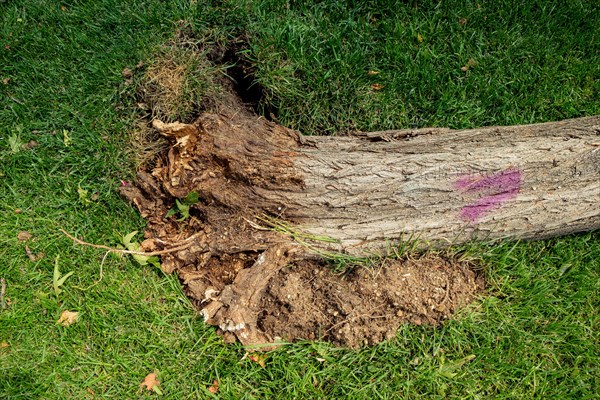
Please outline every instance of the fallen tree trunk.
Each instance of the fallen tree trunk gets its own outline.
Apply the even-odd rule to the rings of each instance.
[[[123,187],[122,193],[136,204],[149,223],[143,248],[149,250],[163,249],[167,243],[201,232],[193,246],[163,259],[163,267],[169,271],[177,269],[188,288],[198,284],[195,297],[201,303],[208,321],[234,333],[246,344],[273,341],[258,328],[257,315],[261,296],[269,280],[288,262],[330,252],[358,255],[387,252],[403,240],[417,239],[422,246],[455,244],[475,239],[541,238],[600,228],[600,116],[533,125],[457,130],[435,128],[364,133],[342,137],[308,137],[257,117],[241,113],[234,116],[206,114],[190,125],[155,122],[153,126],[173,142],[169,152],[150,173],[139,173],[136,185]],[[191,207],[192,218],[184,223],[165,216],[175,198],[182,199],[192,192],[198,193],[199,202]]]

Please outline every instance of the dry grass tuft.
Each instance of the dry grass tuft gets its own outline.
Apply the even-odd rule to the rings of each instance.
[[[212,101],[210,99],[218,95],[218,87],[215,82],[218,69],[212,65],[206,58],[206,54],[196,48],[176,42],[165,46],[158,51],[155,59],[150,62],[138,90],[138,94],[149,110],[152,119],[160,119],[166,122],[191,122],[201,110],[209,108]]]
[[[131,132],[131,156],[138,169],[147,166],[162,151],[167,147],[166,140],[151,128],[151,121],[158,118],[164,122],[178,122],[192,123],[201,112],[215,109],[223,93],[218,82],[221,77],[223,67],[217,67],[209,61],[201,40],[193,38],[189,32],[185,31],[186,27],[184,23],[169,42],[161,46],[156,50],[154,58],[146,63],[145,71],[137,86],[138,108],[146,114],[138,120]]]
[[[145,167],[152,167],[154,162],[159,154],[168,148],[167,140],[152,128],[149,122],[145,119],[138,119],[130,134],[129,155],[130,159],[134,162],[136,170]]]

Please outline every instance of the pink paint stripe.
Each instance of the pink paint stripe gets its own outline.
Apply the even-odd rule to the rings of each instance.
[[[484,197],[473,203],[462,208],[460,214],[462,219],[472,222],[476,221],[482,216],[500,206],[504,203],[516,197],[518,191],[518,187],[507,192]]]
[[[522,178],[522,172],[516,169],[512,168],[487,177],[483,176],[472,176],[462,177],[453,184],[456,189],[470,193],[479,192],[487,195],[470,204],[462,208],[460,214],[462,219],[472,222],[476,221],[485,214],[499,207],[506,202],[516,197],[521,186]]]
[[[455,182],[454,188],[468,192],[479,191],[486,189],[498,189],[504,191],[511,190],[520,187],[522,174],[521,171],[514,169],[509,169],[487,177],[470,176],[461,178]]]

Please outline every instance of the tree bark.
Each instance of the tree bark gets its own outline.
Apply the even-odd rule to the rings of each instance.
[[[171,132],[169,125],[154,124],[168,136],[179,136],[179,142],[186,141],[172,158],[171,166],[189,165],[171,172],[168,182],[173,195],[180,198],[195,190],[205,199],[219,202],[231,209],[260,211],[294,223],[305,238],[329,238],[325,241],[315,240],[320,248],[357,254],[382,248],[399,239],[416,238],[423,244],[441,245],[479,239],[521,239],[542,238],[600,228],[600,116],[524,126],[493,127],[456,131],[438,128],[364,133],[345,137],[307,137],[263,120],[230,121],[224,116],[206,115],[194,126],[187,125],[185,134]]]
[[[474,239],[538,239],[580,231],[598,229],[600,225],[600,116],[558,122],[521,126],[484,128],[468,130],[424,129],[366,133],[355,137],[310,137],[299,148],[293,163],[305,185],[298,191],[261,191],[267,199],[275,199],[290,208],[289,217],[300,221],[305,231],[313,235],[330,237],[339,242],[337,250],[355,252],[380,248],[391,240],[410,237],[418,238],[425,244],[459,243]]]

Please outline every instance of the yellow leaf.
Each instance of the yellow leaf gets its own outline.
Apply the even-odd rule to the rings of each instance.
[[[57,324],[61,324],[61,325],[66,327],[71,325],[72,324],[77,322],[79,317],[79,312],[72,312],[66,310],[62,312]]]
[[[367,74],[370,75],[370,76],[379,74],[379,71],[373,70],[369,70]]]
[[[417,39],[419,43],[422,43],[423,42],[423,38],[421,34],[419,32],[417,35]]]
[[[254,353],[249,355],[249,358],[253,361],[258,364],[263,368],[265,368],[266,364],[267,354],[259,353]]]

